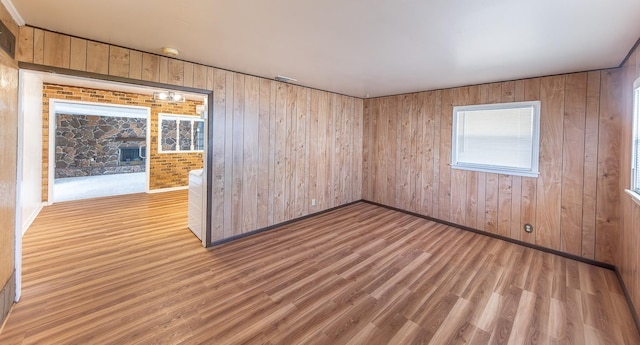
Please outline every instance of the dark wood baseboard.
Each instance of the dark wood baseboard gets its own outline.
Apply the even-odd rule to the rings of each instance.
[[[626,301],[630,308],[636,327],[640,334],[640,321],[629,292],[625,284],[622,276],[620,272],[616,266],[615,268],[615,272],[624,293]]]
[[[512,239],[507,237],[483,231],[469,227],[457,224],[409,211],[378,203],[366,200],[361,200],[364,202],[389,209],[396,211],[401,212],[432,221],[479,234],[509,242],[545,252],[557,255],[592,265],[610,270],[615,271],[615,266],[610,264],[582,257],[575,255],[552,249],[540,246],[526,242]]]
[[[331,208],[318,212],[314,213],[287,221],[251,231],[249,232],[237,235],[224,239],[216,241],[210,243],[205,247],[209,248],[226,243],[237,240],[271,230],[287,225],[297,222],[329,212],[352,205],[364,201],[362,200],[358,200],[353,202],[352,202]]]

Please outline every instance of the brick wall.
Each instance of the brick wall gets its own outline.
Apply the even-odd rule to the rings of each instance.
[[[151,143],[149,152],[150,162],[150,190],[184,186],[188,186],[188,171],[196,169],[201,169],[203,165],[203,153],[158,153],[158,114],[162,113],[197,116],[196,106],[204,103],[202,102],[188,100],[182,103],[155,102],[151,95],[146,95],[59,85],[45,83],[43,89],[43,200],[47,201],[48,189],[48,172],[49,164],[48,160],[49,122],[49,98],[55,99],[114,104],[150,107],[151,111]]]

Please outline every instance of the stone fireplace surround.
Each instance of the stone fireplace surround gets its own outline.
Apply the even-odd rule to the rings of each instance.
[[[146,119],[122,117],[58,114],[56,121],[56,160],[55,177],[57,178],[141,172],[145,172],[145,165],[143,160],[120,161],[120,148],[138,148],[146,145],[145,139],[146,131]]]

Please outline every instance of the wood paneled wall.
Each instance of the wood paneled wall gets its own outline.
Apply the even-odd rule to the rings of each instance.
[[[362,124],[363,102],[359,99],[278,82],[109,45],[71,37],[30,27],[21,27],[17,58],[25,62],[167,84],[214,90],[214,112],[210,118],[213,123],[213,147],[209,147],[213,156],[212,240],[219,240],[361,199]]]
[[[370,99],[364,101],[363,195],[364,199],[414,212],[439,219],[612,264],[619,225],[619,168],[621,115],[619,110],[620,70],[605,70],[472,86]],[[453,106],[492,103],[500,103],[541,99],[540,177],[535,178],[451,169],[452,111]],[[528,234],[522,230],[525,223],[533,224],[535,232]]]
[[[2,88],[0,94],[0,234],[0,323],[1,325],[12,304],[15,296],[14,274],[16,210],[17,162],[18,130],[18,69],[15,60],[8,56],[4,51],[0,50],[0,80],[2,80]],[[18,32],[18,27],[12,19],[4,6],[0,3],[0,19],[17,38]]]
[[[223,220],[213,223],[213,240],[226,238],[296,218],[361,199],[361,184],[360,179],[362,139],[362,100],[226,71],[216,70],[214,74],[214,137],[225,141],[213,147],[214,171],[214,189],[213,219]]]
[[[623,193],[621,197],[621,233],[617,240],[619,249],[617,253],[615,264],[618,268],[632,300],[636,313],[640,314],[640,205],[634,202],[629,195]],[[633,116],[633,84],[640,76],[640,47],[636,47],[622,68],[624,83],[621,90],[623,96],[622,111],[623,122],[622,129],[622,144],[620,190],[629,189],[631,178],[632,134]]]

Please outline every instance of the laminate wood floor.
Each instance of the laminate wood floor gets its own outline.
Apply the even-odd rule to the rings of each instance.
[[[14,307],[0,336],[0,344],[458,344],[640,344],[640,340],[615,274],[610,271],[364,203],[359,203],[265,233],[205,250],[186,227],[186,191],[160,194],[139,194],[57,204],[44,209],[24,238],[24,277],[22,301]]]

